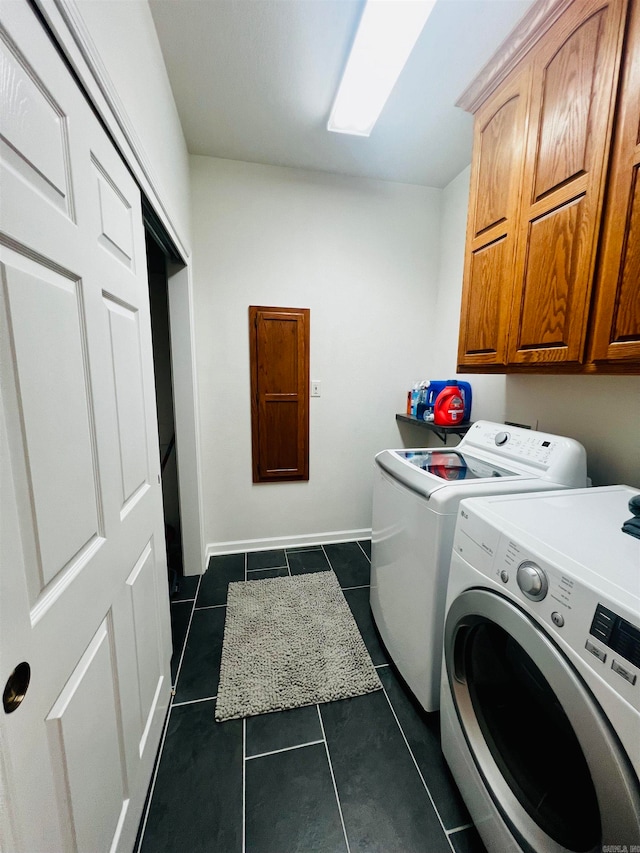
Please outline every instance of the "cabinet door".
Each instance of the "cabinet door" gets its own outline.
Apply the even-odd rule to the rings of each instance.
[[[251,390],[253,483],[309,480],[309,341],[310,309],[304,309],[249,306],[250,336]]]
[[[474,160],[472,169],[471,184],[458,359],[459,367],[485,365],[504,365],[506,358],[511,288],[517,231],[516,220],[520,197],[530,75],[528,70],[519,74],[483,105],[475,116],[474,133]]]
[[[625,52],[625,67],[614,144],[614,151],[605,218],[599,274],[592,354],[592,361],[604,360],[613,361],[632,359],[640,362],[640,2],[634,2]]]
[[[584,359],[585,335],[598,238],[626,6],[626,0],[583,0],[573,3],[531,53],[533,74],[532,95],[514,282],[508,359],[510,364],[540,364],[579,363]]]

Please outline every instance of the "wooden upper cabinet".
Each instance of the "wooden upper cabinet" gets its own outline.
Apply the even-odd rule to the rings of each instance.
[[[614,109],[625,8],[625,0],[581,0],[572,5],[532,52],[533,80],[514,285],[508,359],[509,363],[581,363],[585,345],[587,315],[596,260],[597,246]]]
[[[250,306],[249,311],[253,477],[255,483],[309,479],[309,329],[310,309],[281,308]]]
[[[606,371],[603,366],[621,360],[640,362],[640,79],[639,0],[539,0],[457,103],[474,113],[474,143],[459,347],[459,370]],[[590,331],[593,327],[594,283],[598,276],[596,330],[588,350]],[[620,95],[617,89],[624,57],[624,78]],[[609,171],[613,137],[615,141],[613,164]]]
[[[462,364],[505,364],[510,303],[510,283],[513,272],[523,153],[526,130],[528,92],[530,76],[527,70],[484,104],[476,116],[474,134],[474,161],[471,178],[471,201],[468,218],[462,317],[458,359]]]
[[[597,283],[595,318],[591,355],[593,361],[621,362],[627,359],[640,360],[640,2],[633,4],[625,51],[625,61],[608,196],[606,205],[601,258]]]

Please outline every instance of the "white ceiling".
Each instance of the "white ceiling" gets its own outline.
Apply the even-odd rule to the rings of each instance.
[[[438,187],[443,187],[471,161],[472,117],[453,105],[461,93],[530,6],[533,0],[439,0],[370,138],[353,137],[326,131],[327,119],[365,0],[149,0],[188,148],[190,153],[267,164],[289,166]]]

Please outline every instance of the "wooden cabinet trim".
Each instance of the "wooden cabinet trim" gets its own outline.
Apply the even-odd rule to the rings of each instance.
[[[517,66],[530,52],[533,47],[548,31],[574,0],[538,0],[528,11],[520,22],[501,44],[493,56],[485,65],[467,88],[460,96],[455,105],[475,114],[482,104],[502,85]]]

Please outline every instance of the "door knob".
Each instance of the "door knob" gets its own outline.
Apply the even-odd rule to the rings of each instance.
[[[18,664],[7,680],[3,694],[3,706],[5,713],[9,714],[16,710],[25,698],[30,683],[31,669],[28,663],[24,661]]]

